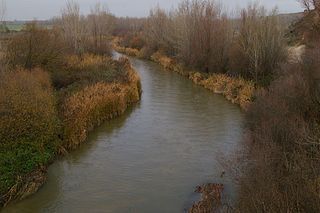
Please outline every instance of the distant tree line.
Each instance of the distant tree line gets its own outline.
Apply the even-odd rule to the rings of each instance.
[[[123,45],[129,47],[142,49],[143,54],[148,57],[155,52],[159,51],[167,55],[175,58],[186,65],[190,67],[196,68],[203,72],[226,73],[234,75],[239,75],[248,79],[254,80],[257,84],[267,85],[271,81],[273,74],[280,65],[286,59],[286,45],[284,37],[284,32],[278,19],[276,10],[269,12],[264,8],[256,4],[252,4],[245,9],[241,10],[237,17],[232,17],[222,10],[223,6],[215,1],[211,0],[183,0],[177,8],[168,12],[158,7],[152,9],[148,18],[144,20],[143,28],[139,27],[124,36]]]

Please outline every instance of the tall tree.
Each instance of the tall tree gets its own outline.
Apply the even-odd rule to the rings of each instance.
[[[283,32],[280,26],[279,21],[276,15],[276,9],[270,15],[266,12],[265,8],[261,7],[257,4],[252,4],[248,8],[241,11],[241,16],[240,29],[236,40],[238,54],[231,56],[231,62],[233,65],[236,60],[237,62],[232,69],[240,71],[242,75],[251,79],[254,79],[256,83],[263,84],[268,84],[270,81],[274,71],[285,58],[286,56],[286,51]]]
[[[320,0],[298,0],[305,9],[310,12],[312,9],[316,9],[319,10],[320,6]]]
[[[73,0],[68,0],[66,6],[62,10],[62,29],[66,40],[71,46],[73,50],[76,54],[80,54],[84,51],[84,47],[83,45],[85,38],[85,27],[83,21],[82,22],[83,17],[81,17],[80,12],[80,7],[78,3],[77,3]]]
[[[2,25],[5,18],[6,12],[7,12],[6,1],[4,0],[0,0],[0,21]]]
[[[96,4],[92,9],[91,7],[91,12],[89,16],[88,17],[88,32],[92,40],[93,46],[93,50],[97,53],[103,53],[109,49],[107,46],[108,46],[108,42],[107,37],[110,36],[112,31],[114,27],[115,18],[114,17],[109,11],[106,5],[102,5],[101,3],[96,3]]]

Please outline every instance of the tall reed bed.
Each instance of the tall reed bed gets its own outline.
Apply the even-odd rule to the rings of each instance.
[[[20,69],[14,72],[8,72],[0,74],[0,113],[1,117],[0,122],[0,194],[3,195],[15,184],[19,182],[25,175],[46,164],[53,158],[60,143],[58,139],[59,124],[56,107],[56,102],[48,73],[45,72],[40,69],[28,70],[28,71]],[[0,206],[5,202],[5,196],[0,196]]]
[[[225,74],[210,73],[210,74],[205,73],[201,72],[190,71],[181,64],[177,63],[175,60],[168,57],[158,52],[151,56],[151,60],[161,65],[167,70],[173,71],[187,77],[191,80],[196,84],[204,87],[215,93],[221,94],[225,96],[227,100],[231,101],[232,103],[240,105],[242,109],[247,109],[253,100],[254,96],[255,88],[254,82],[246,80],[240,77],[231,77]]]
[[[66,70],[46,72],[38,68],[29,70],[19,69],[4,72],[0,72],[0,200],[0,206],[4,206],[10,201],[22,199],[37,191],[41,185],[45,182],[46,170],[47,165],[58,155],[75,148],[85,141],[89,132],[104,121],[120,115],[133,103],[139,101],[141,94],[141,85],[139,77],[125,57],[115,61],[108,57],[92,55],[66,57]],[[56,83],[52,85],[51,79]]]
[[[104,121],[120,115],[127,109],[129,105],[140,100],[141,89],[140,80],[138,76],[132,68],[127,60],[121,59],[119,66],[126,70],[127,82],[120,82],[111,83],[100,82],[87,86],[82,90],[75,93],[66,98],[63,104],[63,116],[64,130],[65,146],[69,149],[73,149],[86,140],[88,133],[95,127],[99,125]]]

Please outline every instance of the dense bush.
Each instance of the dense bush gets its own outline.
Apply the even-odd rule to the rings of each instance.
[[[284,30],[280,26],[279,20],[274,10],[271,14],[268,14],[264,8],[253,4],[246,9],[242,10],[239,31],[238,35],[236,36],[231,49],[230,50],[230,70],[237,73],[246,78],[252,79],[257,83],[264,86],[270,83],[277,68],[279,68],[280,64],[286,60],[286,45],[283,34]]]
[[[32,71],[20,70],[13,72],[0,74],[0,175],[0,194],[6,192],[15,182],[17,178],[32,171],[38,167],[45,164],[54,156],[58,143],[57,137],[58,133],[58,126],[59,126],[55,104],[55,100],[51,86],[49,76],[46,72],[37,69]]]
[[[248,126],[251,132],[251,138],[249,142],[249,148],[248,159],[250,160],[245,174],[241,180],[241,187],[238,207],[241,212],[320,212],[320,171],[319,162],[320,147],[319,142],[320,132],[319,123],[320,119],[319,84],[320,63],[318,50],[314,50],[308,55],[303,64],[288,65],[278,79],[272,83],[269,89],[262,90],[247,114]]]

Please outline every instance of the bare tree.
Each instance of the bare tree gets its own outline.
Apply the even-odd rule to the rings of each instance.
[[[85,34],[85,29],[83,19],[80,14],[80,8],[79,4],[72,0],[68,0],[65,8],[62,9],[62,15],[61,20],[62,28],[66,41],[70,44],[73,49],[75,53],[80,54],[84,51],[83,42],[84,44]]]
[[[6,30],[5,22],[6,8],[7,10],[6,5],[6,1],[4,0],[0,0],[0,32],[2,32]],[[4,48],[3,41],[0,41],[0,63],[1,69],[0,67],[0,72],[4,69],[5,65],[3,58],[3,52]]]
[[[161,50],[169,52],[172,52],[171,49],[173,46],[171,38],[171,34],[174,30],[172,24],[172,20],[166,12],[159,7],[156,7],[156,8],[150,11],[150,14],[146,24],[145,31],[147,42],[150,47],[155,50]]]
[[[237,54],[231,56],[232,65],[236,61],[240,62],[235,64],[234,65],[233,69],[241,70],[240,71],[242,75],[255,80],[256,83],[268,83],[274,71],[285,58],[286,52],[283,31],[280,26],[279,21],[276,15],[276,9],[270,14],[262,7],[257,4],[252,4],[248,8],[241,11],[241,18],[240,29],[236,40]],[[267,82],[261,82],[262,80]]]
[[[303,7],[309,12],[314,9],[319,9],[320,7],[320,1],[318,0],[298,0],[298,2],[300,2]]]
[[[95,52],[99,52],[104,53],[102,52],[108,51],[108,36],[110,36],[112,31],[114,27],[115,18],[114,17],[108,10],[107,6],[100,3],[98,3],[91,9],[91,13],[88,17],[88,32],[93,43],[93,49]]]
[[[230,42],[230,26],[226,16],[222,11],[221,6],[212,0],[207,0],[203,1],[197,0],[185,0],[180,4],[175,16],[175,21],[176,25],[174,28],[177,32],[178,41],[177,39],[178,54],[181,59],[186,63],[190,65],[195,66],[205,71],[221,72],[226,71],[228,49]]]
[[[4,0],[0,0],[0,20],[1,24],[3,24],[3,20],[4,21],[7,9],[6,6],[6,1]]]
[[[299,0],[299,1],[304,8],[308,11],[310,12],[311,10],[312,4],[311,6],[311,1],[309,0]]]

